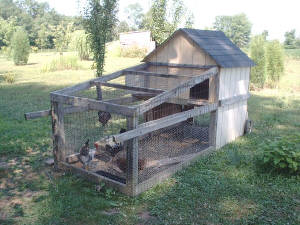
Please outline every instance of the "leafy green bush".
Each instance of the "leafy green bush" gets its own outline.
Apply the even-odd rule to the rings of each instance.
[[[145,48],[141,48],[137,46],[134,46],[130,47],[125,47],[121,48],[121,53],[120,53],[122,57],[136,58],[140,58],[144,57],[147,53],[147,49]]]
[[[58,58],[54,59],[49,63],[43,66],[41,72],[52,72],[62,70],[77,70],[81,68],[80,64],[78,62],[78,57],[74,56],[61,56]]]
[[[27,64],[30,52],[30,46],[28,36],[26,32],[23,28],[18,28],[12,37],[11,44],[12,54],[13,60],[16,65]]]
[[[277,85],[284,71],[284,54],[282,45],[280,44],[278,40],[276,40],[268,43],[266,49],[266,68],[267,72],[268,82],[271,87],[273,87]]]
[[[273,140],[269,140],[262,144],[263,153],[262,162],[263,165],[268,168],[275,171],[282,172],[295,173],[300,171],[300,135],[291,135],[279,138]]]
[[[15,82],[15,74],[12,72],[8,72],[4,74],[3,77],[6,82],[11,84]]]

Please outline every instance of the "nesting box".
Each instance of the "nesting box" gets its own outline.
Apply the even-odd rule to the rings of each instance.
[[[247,100],[249,96],[249,81],[250,69],[254,64],[252,60],[236,46],[220,31],[208,31],[192,29],[179,29],[164,42],[148,55],[144,59],[142,64],[51,93],[52,108],[50,112],[52,116],[53,126],[55,163],[62,168],[69,169],[94,181],[102,181],[129,195],[137,195],[163,180],[190,163],[201,155],[219,148],[243,135],[245,123],[247,119]],[[88,139],[96,146],[89,146],[94,153],[94,157],[89,168],[84,168],[76,159],[81,147]]]

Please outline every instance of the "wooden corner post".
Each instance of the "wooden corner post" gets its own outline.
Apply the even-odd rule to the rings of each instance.
[[[220,75],[219,71],[216,75],[216,76],[210,78],[209,81],[209,101],[212,103],[217,103],[219,99],[219,73]],[[216,138],[217,124],[218,118],[217,111],[219,110],[215,110],[210,113],[210,117],[209,134],[209,145],[215,147],[216,147]]]
[[[136,137],[129,140],[128,139],[127,148],[127,178],[126,183],[127,189],[127,193],[132,196],[136,195],[136,190],[138,182],[138,137]],[[127,131],[137,128],[138,124],[138,114],[136,113],[131,117],[127,117]]]
[[[51,101],[51,107],[52,123],[53,143],[53,151],[54,163],[55,169],[59,169],[59,162],[64,161],[65,157],[65,142],[64,121],[64,116],[63,107],[62,103],[54,102],[56,101]]]

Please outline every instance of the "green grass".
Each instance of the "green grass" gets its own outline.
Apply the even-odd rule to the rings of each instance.
[[[0,174],[0,224],[166,224],[300,224],[300,176],[274,175],[261,170],[257,165],[257,158],[263,153],[257,146],[265,140],[291,133],[300,133],[300,61],[289,58],[286,63],[286,73],[276,90],[267,89],[253,93],[249,101],[249,114],[255,123],[253,132],[226,146],[217,152],[202,158],[191,166],[136,198],[129,198],[108,188],[101,192],[95,191],[95,185],[68,174],[54,173],[43,165],[43,160],[51,154],[51,126],[49,117],[25,122],[23,115],[26,112],[41,110],[49,108],[49,92],[67,86],[93,78],[95,73],[90,69],[91,61],[81,61],[82,68],[78,70],[69,70],[41,73],[41,68],[59,55],[53,52],[30,54],[29,65],[15,66],[4,58],[0,56],[0,162],[9,162],[10,166],[8,171],[1,169]],[[110,55],[105,69],[107,73],[137,64],[139,59],[120,58]],[[15,82],[11,84],[4,81],[3,75],[11,71],[15,74]],[[63,53],[68,56],[75,53]]]
[[[300,59],[300,49],[285,49],[286,55],[291,58],[296,59]]]

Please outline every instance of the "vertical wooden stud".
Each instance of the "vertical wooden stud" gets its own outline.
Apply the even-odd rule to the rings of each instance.
[[[53,143],[53,151],[54,163],[55,169],[58,169],[58,163],[65,160],[65,141],[64,124],[64,120],[63,105],[60,103],[52,101],[51,104],[52,123]]]
[[[216,147],[217,141],[216,142],[217,136],[217,132],[218,114],[218,110],[217,110],[210,113],[209,135],[209,145],[212,146]],[[209,80],[209,102],[218,102],[219,98],[219,80],[220,73],[218,72],[215,77],[211,77]]]
[[[136,190],[138,182],[138,137],[137,137],[128,141],[127,146],[127,179],[126,183],[127,187],[127,191],[129,195],[133,196],[136,194]],[[138,116],[136,113],[135,115],[131,117],[127,117],[127,130],[131,130],[136,128],[138,124]]]

